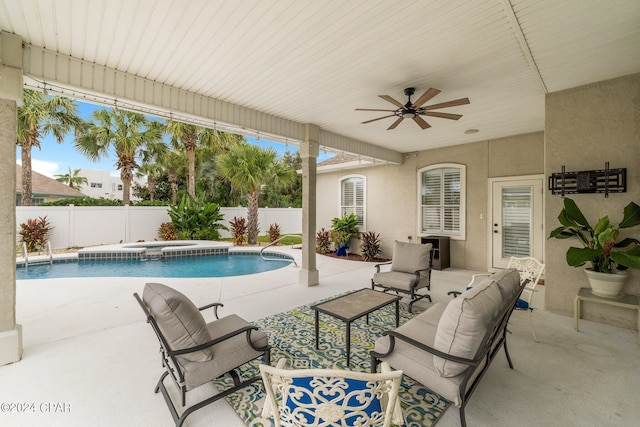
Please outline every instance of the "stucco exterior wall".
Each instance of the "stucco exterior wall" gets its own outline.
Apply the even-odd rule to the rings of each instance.
[[[318,175],[317,184],[318,194],[317,227],[330,229],[332,218],[339,215],[339,179],[354,174],[366,176],[366,193],[367,231],[374,231],[380,234],[385,257],[391,258],[394,240],[419,241],[418,212],[418,170],[430,165],[442,163],[454,163],[466,165],[466,240],[450,240],[451,267],[486,271],[488,263],[487,248],[488,226],[488,178],[496,177],[538,174],[543,172],[544,139],[543,132],[536,133],[404,154],[404,163],[400,166],[388,165],[345,170],[341,172],[323,173]],[[492,160],[490,156],[495,156],[498,160]]]
[[[608,198],[601,194],[578,194],[569,196],[576,202],[592,225],[602,216],[609,215],[610,220],[617,224],[621,220],[624,206],[632,201],[640,204],[640,74],[621,78],[550,94],[546,97],[546,116],[545,175],[560,171],[563,164],[567,171],[575,171],[603,169],[607,160],[612,168],[627,168],[627,192],[610,194]],[[546,241],[545,309],[572,316],[573,301],[580,287],[589,287],[582,267],[577,268],[569,267],[565,261],[566,249],[576,241],[552,239]],[[584,303],[584,318],[635,329],[637,314],[633,311],[607,306]],[[562,198],[547,191],[545,195],[545,221],[547,234],[559,225],[557,217],[562,207]],[[640,295],[640,271],[629,269],[629,275],[624,293]],[[636,229],[622,231],[621,236],[628,236],[640,239],[640,231]]]

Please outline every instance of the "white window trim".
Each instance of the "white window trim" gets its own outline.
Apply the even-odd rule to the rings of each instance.
[[[336,216],[342,218],[342,184],[344,180],[354,178],[358,178],[363,180],[363,224],[358,231],[362,232],[367,230],[366,225],[367,227],[367,180],[365,175],[355,174],[351,174],[343,176],[338,179],[338,213]]]
[[[466,240],[466,165],[453,163],[438,163],[440,164],[429,165],[418,170],[417,175],[417,210],[417,236],[428,236],[429,234],[424,233],[422,230],[422,204],[421,200],[422,194],[422,173],[430,170],[446,168],[455,168],[460,170],[460,181],[461,185],[460,204],[460,228],[459,233],[455,234],[444,232],[438,234],[438,235],[449,236],[451,240]]]

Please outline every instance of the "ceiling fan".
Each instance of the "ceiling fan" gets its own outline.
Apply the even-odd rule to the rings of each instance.
[[[441,92],[440,90],[430,88],[425,92],[412,104],[411,97],[415,92],[415,88],[407,88],[403,90],[408,99],[407,104],[403,104],[388,95],[379,95],[379,97],[399,107],[395,110],[375,109],[356,109],[356,111],[376,111],[391,112],[392,114],[362,122],[364,124],[390,117],[399,117],[387,130],[395,129],[405,118],[414,120],[423,130],[431,127],[421,116],[426,116],[444,118],[453,120],[457,120],[463,116],[456,114],[437,112],[431,110],[469,104],[470,102],[468,98],[464,98],[432,105],[422,106]]]

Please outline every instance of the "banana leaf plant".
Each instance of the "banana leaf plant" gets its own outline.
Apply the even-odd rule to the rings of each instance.
[[[549,238],[565,239],[576,238],[583,244],[582,248],[570,247],[566,254],[566,260],[569,266],[579,267],[590,261],[592,271],[604,273],[613,273],[617,270],[625,270],[629,268],[640,269],[640,240],[628,237],[617,241],[621,229],[634,227],[640,224],[640,206],[631,201],[624,209],[624,216],[621,222],[616,226],[611,223],[608,216],[601,217],[593,228],[574,201],[569,198],[564,198],[564,207],[557,218],[562,225],[551,232]]]

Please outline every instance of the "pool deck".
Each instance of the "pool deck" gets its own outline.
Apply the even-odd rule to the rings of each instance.
[[[132,295],[142,292],[145,282],[160,281],[183,292],[198,305],[216,301],[224,303],[220,315],[235,313],[250,321],[344,292],[369,287],[375,264],[335,259],[317,255],[320,285],[311,288],[298,285],[299,268],[291,265],[274,271],[247,276],[199,279],[113,278],[26,280],[17,282],[17,322],[22,325],[24,354],[20,362],[0,367],[0,402],[35,403],[35,413],[0,412],[0,426],[174,426],[163,398],[152,391],[161,371],[157,341]],[[582,320],[579,333],[573,330],[573,318],[536,309],[533,314],[540,343],[532,342],[526,312],[515,312],[510,323],[509,348],[516,370],[509,370],[502,351],[466,407],[467,421],[474,426],[635,426],[640,418],[637,394],[640,381],[640,348],[635,331]],[[242,423],[224,399],[190,415],[185,426],[243,427]],[[451,300],[446,291],[464,289],[473,271],[450,269],[432,272],[432,294],[434,302]],[[437,427],[459,426],[458,411],[452,406],[437,423]],[[276,251],[291,255],[300,265],[301,251],[280,246]],[[209,394],[214,386],[207,384],[189,394],[195,397]],[[534,301],[534,306],[542,306],[544,286]],[[428,302],[421,301],[415,305],[430,306]]]

